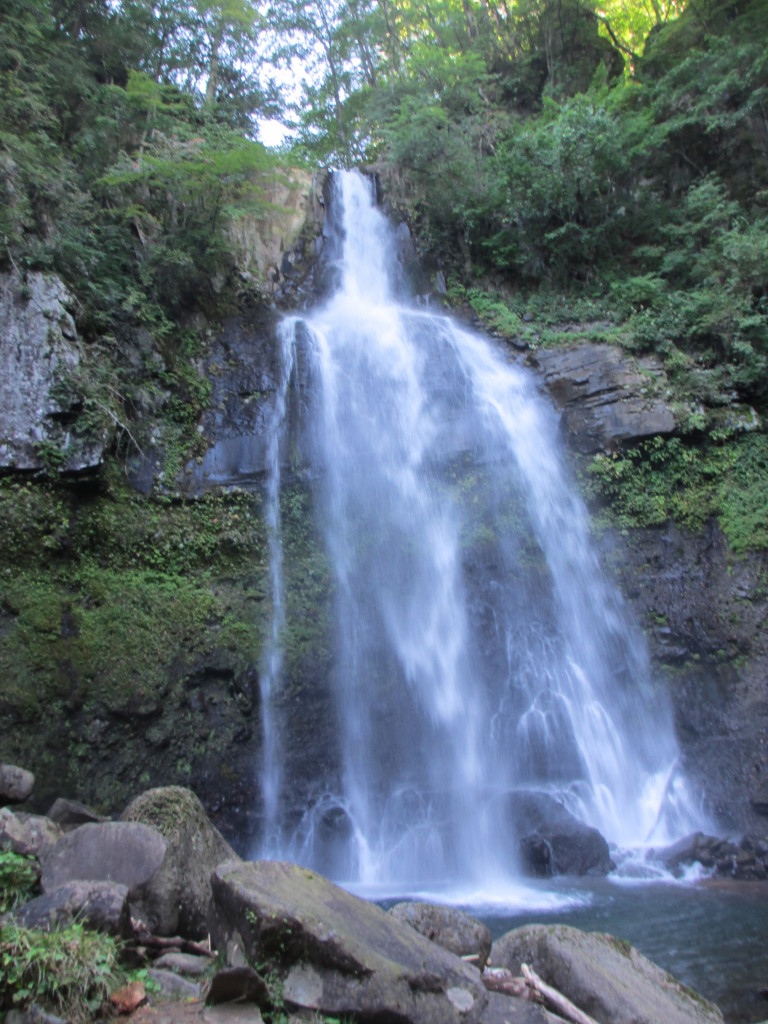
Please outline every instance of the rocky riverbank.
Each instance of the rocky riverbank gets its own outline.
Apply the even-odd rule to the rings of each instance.
[[[227,1005],[241,1020],[256,1021],[396,1021],[402,1024],[531,1024],[564,1020],[608,1024],[719,1024],[722,1014],[619,939],[560,926],[519,928],[492,944],[486,927],[458,911],[427,904],[405,904],[386,911],[346,892],[314,872],[284,862],[242,862],[207,819],[193,792],[172,786],[143,793],[115,820],[101,820],[84,806],[60,799],[45,817],[5,808],[0,813],[0,849],[28,856],[37,867],[40,893],[4,916],[2,928],[51,929],[78,920],[119,937],[133,963],[144,967],[144,979],[113,994],[113,1007],[136,1013],[136,1022],[155,1019],[140,1008],[145,999],[163,1005],[162,1020],[225,1020],[217,1006]],[[19,1023],[41,1019],[30,999],[0,982],[0,1001],[17,1006],[9,1020]],[[17,799],[26,780],[12,772]],[[164,1005],[169,998],[185,1002]]]

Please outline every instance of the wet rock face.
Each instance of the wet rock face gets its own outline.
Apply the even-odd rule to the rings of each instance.
[[[607,841],[596,829],[585,825],[557,801],[546,793],[531,791],[508,793],[504,799],[505,813],[514,819],[519,839],[520,866],[526,873],[546,877],[554,874],[603,876],[614,868]]]
[[[570,444],[579,452],[592,453],[652,436],[672,433],[676,426],[672,409],[666,398],[666,374],[656,357],[629,358],[618,348],[606,345],[588,344],[569,349],[542,349],[529,358],[530,365],[542,375],[543,383],[562,412],[562,424]]]
[[[674,873],[679,874],[687,867],[697,863],[714,872],[718,877],[752,881],[764,881],[768,876],[768,836],[744,836],[737,842],[697,832],[684,838],[669,846],[655,852],[655,857]]]
[[[104,436],[75,434],[72,428],[83,403],[74,379],[81,363],[81,353],[74,320],[69,310],[74,302],[60,279],[52,274],[28,273],[23,280],[16,272],[0,276],[0,469],[37,470],[53,457],[61,471],[78,472],[99,467],[104,456],[107,440]]]
[[[755,552],[747,558],[734,558],[718,525],[712,522],[695,534],[668,524],[661,528],[631,531],[628,537],[606,534],[603,539],[604,562],[612,572],[646,634],[656,676],[672,701],[685,772],[699,785],[718,828],[765,835],[766,819],[760,792],[768,773],[768,704],[765,681],[768,676],[768,639],[764,625],[768,611],[764,583],[768,560],[765,553]]]

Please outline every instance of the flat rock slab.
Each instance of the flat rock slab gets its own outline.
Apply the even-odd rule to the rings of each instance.
[[[215,1006],[205,1006],[199,1002],[175,1000],[150,1007],[143,1007],[129,1017],[131,1024],[263,1024],[263,1018],[256,1004],[222,1004]]]
[[[200,985],[180,976],[174,972],[161,969],[151,968],[147,971],[147,976],[160,988],[160,998],[185,999],[196,1000],[200,998],[201,992]],[[154,1002],[159,998],[155,993],[149,1001]]]
[[[109,819],[102,815],[97,814],[94,810],[81,802],[64,798],[57,798],[47,813],[47,817],[52,821],[57,823],[65,831],[69,831],[83,824],[103,822]]]
[[[494,943],[491,955],[494,966],[507,968],[519,975],[521,963],[527,963],[545,982],[554,987],[600,1024],[723,1024],[723,1015],[716,1006],[690,990],[645,957],[629,944],[602,933],[586,933],[565,925],[530,925],[507,933]]]
[[[396,920],[380,908],[354,896],[311,871],[283,862],[240,863],[221,864],[212,877],[215,910],[212,931],[218,949],[232,954],[240,946],[252,964],[269,960],[285,966],[283,997],[288,1008],[313,1010],[330,1015],[348,1015],[358,1022],[389,1020],[417,1024],[476,1024],[489,1000],[477,970]],[[510,999],[510,1021],[514,1020],[515,1001]]]
[[[665,435],[675,431],[676,423],[672,407],[666,398],[667,380],[662,364],[653,355],[637,359],[629,356],[617,347],[603,344],[584,344],[569,348],[540,349],[529,360],[543,375],[545,385],[562,411],[564,426],[573,446],[584,452],[593,452],[659,434]]]
[[[211,958],[180,952],[167,952],[154,961],[154,967],[175,972],[190,977],[199,977],[205,974],[211,969],[213,962]]]

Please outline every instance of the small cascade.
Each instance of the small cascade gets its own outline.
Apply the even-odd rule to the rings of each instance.
[[[259,775],[264,821],[263,849],[266,856],[279,853],[281,840],[279,828],[279,805],[282,780],[280,728],[274,712],[275,691],[280,684],[283,664],[282,635],[285,624],[285,603],[283,569],[283,552],[280,507],[281,467],[281,443],[285,432],[287,391],[294,364],[294,327],[288,320],[279,325],[278,334],[280,345],[280,373],[269,425],[266,455],[266,491],[265,514],[269,560],[269,577],[271,592],[271,614],[268,634],[265,641],[259,677],[262,730],[262,758]]]
[[[605,579],[592,546],[586,509],[569,484],[558,445],[556,417],[530,376],[485,339],[448,319],[396,302],[394,248],[387,221],[375,207],[371,183],[355,172],[334,174],[333,236],[338,238],[339,291],[321,308],[283,324],[285,381],[292,365],[293,338],[300,336],[313,381],[307,435],[319,524],[335,583],[334,681],[342,770],[318,780],[299,827],[279,832],[280,727],[271,710],[280,674],[279,639],[284,622],[279,519],[279,440],[275,440],[268,498],[274,617],[263,674],[264,746],[262,782],[268,834],[260,852],[320,866],[342,881],[414,891],[426,883],[481,885],[513,875],[517,835],[509,795],[522,789],[548,793],[618,846],[660,845],[699,823],[678,758],[669,708],[651,677],[644,641],[629,620],[620,595]],[[285,418],[285,391],[275,406],[275,437]]]

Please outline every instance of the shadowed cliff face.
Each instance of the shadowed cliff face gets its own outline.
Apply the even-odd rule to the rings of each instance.
[[[768,825],[760,795],[768,775],[768,642],[765,625],[768,614],[768,562],[763,552],[738,559],[729,553],[726,539],[714,521],[695,533],[671,525],[606,537],[606,557],[646,633],[659,682],[668,688],[674,704],[677,733],[688,772],[700,783],[718,820],[726,829],[764,834]]]

